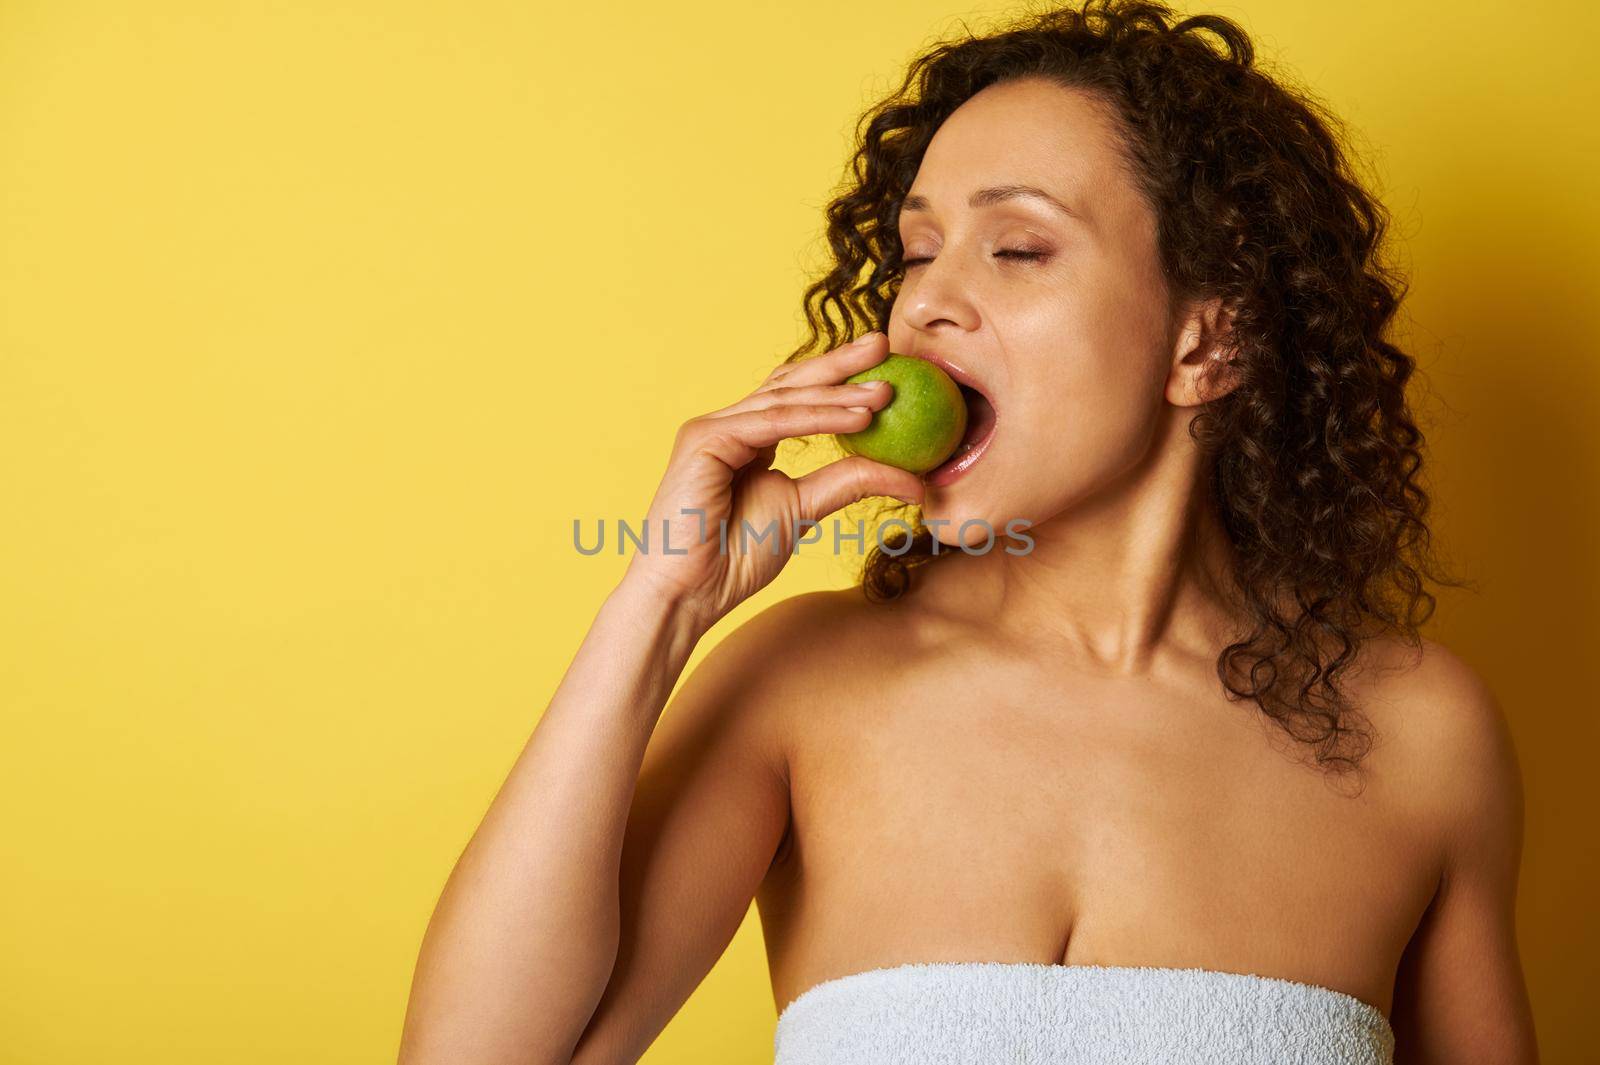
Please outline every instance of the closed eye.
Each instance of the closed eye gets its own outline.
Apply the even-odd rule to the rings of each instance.
[[[1032,261],[1041,261],[1049,258],[1051,254],[1047,252],[1006,249],[994,253],[996,258],[1009,258]],[[904,259],[901,264],[903,268],[907,269],[924,264],[931,261],[933,257],[917,257]]]

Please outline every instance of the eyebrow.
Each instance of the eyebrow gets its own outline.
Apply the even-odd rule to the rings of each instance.
[[[1032,199],[1043,203],[1058,211],[1083,222],[1088,222],[1080,213],[1046,191],[1035,186],[1020,184],[1010,184],[979,189],[969,197],[968,205],[974,208],[987,207],[1015,199]],[[900,213],[930,211],[932,205],[926,196],[910,195],[901,200]]]

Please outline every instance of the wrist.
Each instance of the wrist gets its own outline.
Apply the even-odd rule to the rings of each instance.
[[[629,572],[607,597],[607,604],[614,604],[651,629],[666,634],[674,645],[681,648],[685,656],[713,625],[717,619],[708,617],[681,593],[647,577]]]

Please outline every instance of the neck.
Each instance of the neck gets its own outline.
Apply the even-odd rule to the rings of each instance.
[[[1214,658],[1221,643],[1232,638],[1239,617],[1231,583],[1233,555],[1196,452],[1188,447],[1140,468],[1026,531],[1035,544],[1027,555],[1012,555],[999,548],[964,561],[960,601],[981,606],[981,623],[1018,640],[1049,645],[1052,652],[1103,673],[1130,675],[1149,672],[1162,654],[1173,652]]]

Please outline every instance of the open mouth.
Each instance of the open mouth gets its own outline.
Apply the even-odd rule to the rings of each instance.
[[[977,462],[992,441],[997,423],[996,409],[985,394],[958,380],[958,386],[967,405],[968,415],[966,432],[956,450],[944,463],[926,472],[923,476],[924,484],[939,486],[951,483]]]

